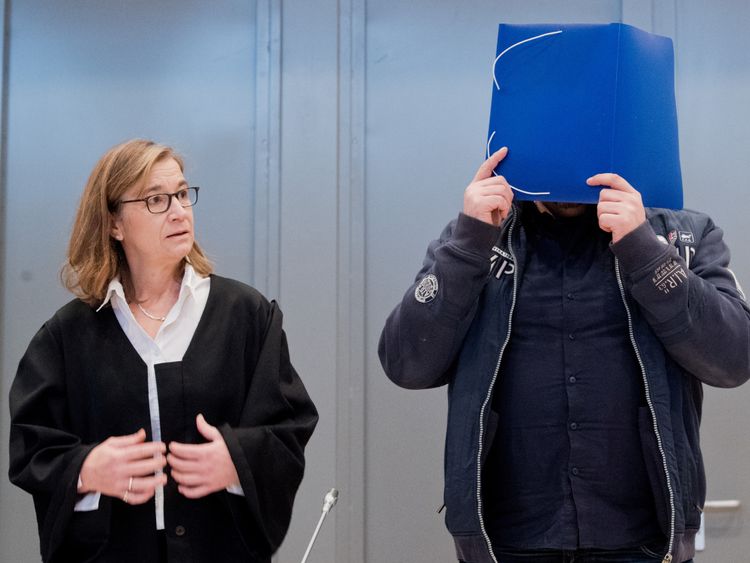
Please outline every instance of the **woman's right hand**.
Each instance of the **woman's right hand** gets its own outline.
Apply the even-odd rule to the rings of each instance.
[[[78,493],[97,492],[120,499],[130,504],[141,504],[147,502],[154,494],[156,487],[166,484],[167,476],[163,473],[155,474],[166,466],[166,445],[161,442],[145,442],[146,432],[141,428],[138,432],[130,435],[110,437],[92,449],[84,461],[80,473],[82,485]]]

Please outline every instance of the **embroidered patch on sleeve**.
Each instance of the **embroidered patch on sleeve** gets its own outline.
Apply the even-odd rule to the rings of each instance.
[[[656,267],[652,281],[654,285],[657,289],[665,294],[676,288],[687,280],[687,273],[680,263],[669,257],[667,261]]]
[[[678,231],[679,237],[680,242],[692,244],[695,242],[693,233],[689,231]]]
[[[415,289],[415,297],[418,302],[423,303],[428,303],[435,299],[438,291],[438,281],[435,275],[429,274],[422,279]]]

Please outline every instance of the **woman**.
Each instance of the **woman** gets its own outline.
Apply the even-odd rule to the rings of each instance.
[[[11,389],[10,480],[34,496],[43,561],[180,561],[235,561],[268,562],[287,531],[294,497],[304,471],[304,448],[317,422],[317,412],[290,362],[279,308],[245,284],[211,274],[211,265],[194,239],[192,206],[197,202],[198,188],[189,186],[183,175],[183,161],[170,147],[135,139],[110,149],[95,166],[81,199],[62,276],[66,286],[78,296],[47,321],[34,338],[21,361]]]

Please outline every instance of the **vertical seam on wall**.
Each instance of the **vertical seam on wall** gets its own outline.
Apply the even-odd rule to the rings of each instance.
[[[6,296],[5,291],[7,286],[4,282],[6,278],[6,228],[7,166],[8,147],[9,83],[10,24],[11,0],[4,0],[2,4],[3,15],[2,62],[2,72],[0,90],[0,302],[5,303]],[[0,403],[6,409],[9,391],[5,384],[6,378],[11,378],[4,371],[6,349],[4,325],[6,315],[4,307],[0,307],[0,392],[2,396]],[[5,413],[0,415],[0,436],[6,437],[8,435],[4,429]],[[9,517],[4,511],[0,510],[0,529],[7,529],[7,526],[3,525],[3,520]],[[7,465],[2,462],[3,473],[7,474]]]
[[[256,6],[256,65],[255,160],[254,185],[252,190],[253,208],[252,274],[254,286],[269,298],[278,298],[280,291],[280,278],[281,194],[280,181],[281,61],[281,5],[279,0],[258,0]]]
[[[11,0],[3,0],[2,76],[2,84],[0,88],[0,220],[0,280],[5,280],[6,272],[6,206],[7,189],[8,119],[9,97],[9,69]],[[9,391],[5,388],[5,375],[2,371],[5,359],[5,347],[4,330],[5,314],[4,307],[0,309],[0,391],[6,399]],[[4,291],[7,286],[1,282],[2,291],[1,299],[3,303],[5,299]],[[5,418],[0,415],[0,435],[4,435],[2,422]],[[0,404],[5,404],[4,398]]]
[[[365,448],[365,352],[365,163],[364,140],[365,118],[365,73],[366,17],[365,0],[338,0],[337,54],[338,72],[337,104],[338,120],[337,143],[337,303],[336,410],[336,481],[341,493],[336,520],[335,562],[365,561],[364,507],[365,503]]]
[[[281,230],[280,204],[281,192],[280,179],[281,65],[281,0],[256,0],[256,53],[255,82],[256,94],[254,156],[255,161],[254,182],[252,188],[253,210],[253,239],[250,243],[252,250],[252,285],[269,299],[278,299],[280,292],[280,242]],[[278,553],[271,558],[273,562],[278,562]]]
[[[651,0],[650,5],[650,14],[651,28],[649,31],[652,33],[656,33],[656,10],[655,1]]]
[[[672,16],[671,27],[673,34],[674,60],[675,68],[675,77],[679,76],[679,66],[677,53],[679,52],[678,28],[678,21],[679,17],[678,12],[678,6],[675,0],[669,3],[671,7],[670,14]],[[678,88],[676,83],[675,86],[675,94],[678,95]]]

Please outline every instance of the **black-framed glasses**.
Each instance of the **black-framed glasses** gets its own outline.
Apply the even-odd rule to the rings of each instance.
[[[118,204],[138,202],[145,202],[148,211],[154,214],[159,214],[167,212],[171,205],[171,201],[173,197],[183,208],[191,207],[197,203],[199,187],[189,187],[179,190],[174,193],[161,193],[153,194],[144,198],[128,200],[120,200]]]

